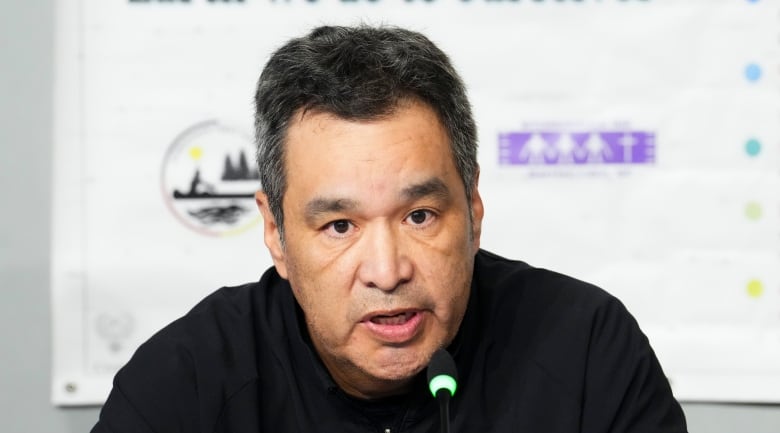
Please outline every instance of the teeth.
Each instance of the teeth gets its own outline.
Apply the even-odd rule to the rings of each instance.
[[[408,313],[403,313],[393,316],[376,316],[370,319],[374,323],[384,325],[400,325],[405,323],[412,317],[413,313],[407,312]]]

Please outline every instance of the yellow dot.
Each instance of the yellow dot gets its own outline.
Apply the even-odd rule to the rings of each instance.
[[[761,218],[762,214],[762,210],[761,205],[755,202],[751,202],[746,205],[745,209],[745,213],[746,217],[752,220],[757,220]]]
[[[752,280],[748,282],[746,290],[749,296],[753,298],[759,298],[763,294],[764,288],[762,282],[758,280]]]
[[[195,146],[196,147],[191,147],[189,150],[189,154],[191,158],[195,160],[199,160],[201,158],[202,154],[203,153],[202,148]]]

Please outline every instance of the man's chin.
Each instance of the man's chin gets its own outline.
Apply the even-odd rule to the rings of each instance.
[[[372,376],[382,381],[393,382],[401,382],[410,380],[423,370],[427,365],[429,357],[422,353],[401,353],[397,350],[392,350],[385,353],[377,354],[369,366],[364,366],[364,370]]]

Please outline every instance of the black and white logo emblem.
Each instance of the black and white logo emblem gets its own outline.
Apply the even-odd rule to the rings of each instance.
[[[259,177],[254,159],[254,145],[251,136],[215,120],[210,120],[193,125],[177,136],[166,153],[161,174],[161,186],[165,202],[176,218],[186,226],[202,234],[214,236],[224,236],[238,234],[257,224],[261,218],[255,206],[254,194],[260,187]]]

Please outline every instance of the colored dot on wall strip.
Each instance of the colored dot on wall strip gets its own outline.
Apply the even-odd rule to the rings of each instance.
[[[752,280],[747,283],[746,290],[748,295],[753,298],[759,298],[763,294],[764,288],[762,282],[759,280]]]
[[[750,138],[745,144],[745,149],[746,153],[750,156],[757,156],[761,151],[761,143],[756,139]]]
[[[748,81],[755,82],[759,80],[762,74],[760,66],[754,63],[751,63],[746,66],[745,71],[745,75]]]
[[[762,214],[762,209],[759,203],[751,202],[746,205],[745,210],[745,214],[747,218],[753,220],[757,220],[761,218]]]

